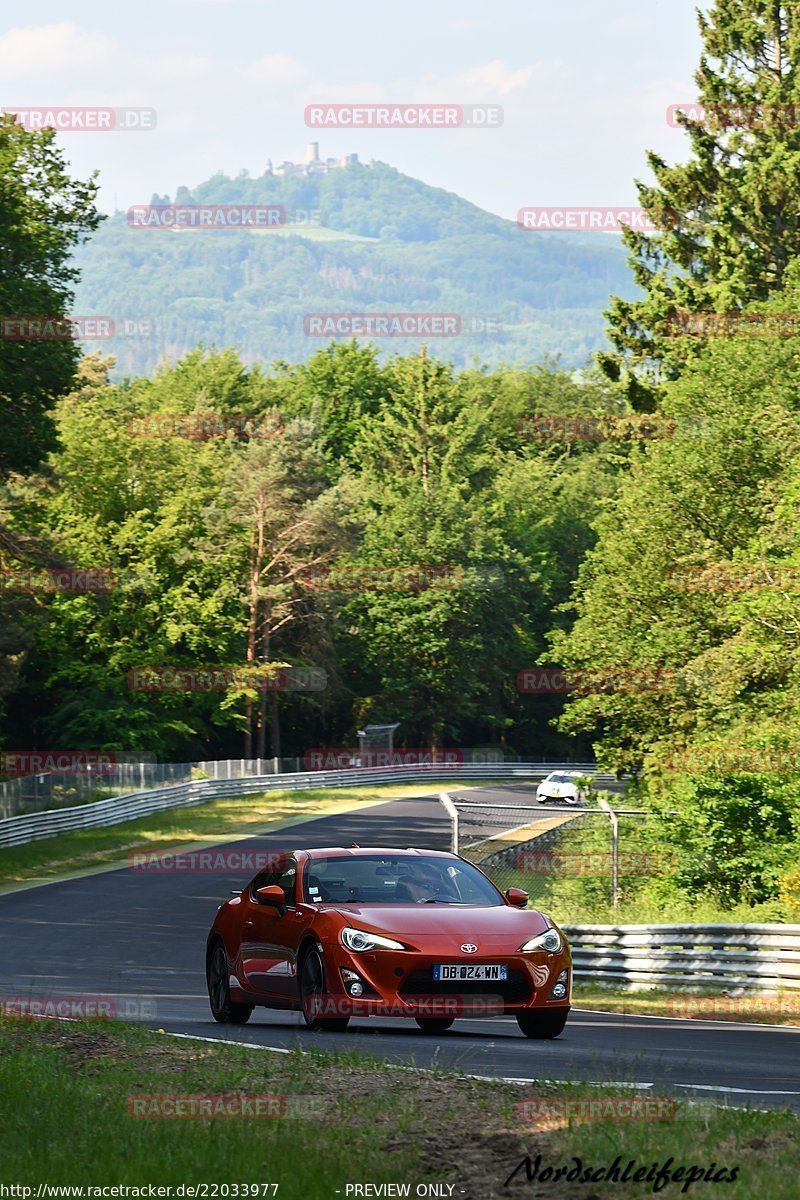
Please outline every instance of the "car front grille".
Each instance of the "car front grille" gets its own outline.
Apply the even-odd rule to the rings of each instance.
[[[509,977],[506,981],[476,980],[452,982],[434,981],[432,968],[415,970],[404,980],[398,993],[405,998],[440,996],[490,996],[499,997],[509,1003],[525,1003],[531,998],[531,984],[528,976],[522,971],[509,971]]]

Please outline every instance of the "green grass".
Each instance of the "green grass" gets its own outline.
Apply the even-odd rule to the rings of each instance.
[[[502,890],[513,886],[529,891],[530,906],[545,911],[561,924],[627,924],[800,923],[800,910],[777,898],[757,904],[741,903],[725,907],[714,900],[675,892],[668,881],[651,880],[642,885],[641,881],[620,876],[621,899],[616,908],[612,904],[610,879],[601,878],[591,881],[532,872],[504,866],[488,873]]]
[[[671,1158],[670,1171],[683,1170],[677,1181],[666,1185],[656,1194],[669,1198],[689,1195],[694,1200],[725,1196],[725,1200],[753,1200],[761,1196],[776,1200],[796,1200],[798,1192],[797,1171],[797,1143],[800,1121],[796,1114],[724,1110],[679,1101],[673,1120],[630,1120],[621,1125],[606,1121],[579,1122],[562,1131],[555,1149],[543,1151],[543,1165],[573,1165],[573,1155],[581,1159],[583,1167],[608,1168],[619,1154],[622,1171],[631,1159],[639,1167],[665,1166]],[[641,1200],[654,1194],[653,1184],[595,1183],[590,1191],[564,1194],[604,1197],[621,1196]],[[683,1191],[688,1168],[707,1170],[714,1164],[714,1171],[737,1171],[735,1182],[695,1182]]]
[[[800,1026],[800,990],[782,992],[774,997],[755,994],[730,997],[719,991],[706,990],[671,992],[667,990],[629,991],[612,987],[606,988],[575,981],[573,993],[574,1007],[635,1015],[665,1016],[686,1019],[713,1020],[795,1026]]]
[[[23,882],[45,880],[126,861],[128,854],[136,850],[159,851],[191,848],[278,829],[295,823],[367,803],[431,793],[434,789],[418,781],[413,784],[271,792],[261,795],[218,800],[188,808],[174,809],[111,826],[68,833],[19,846],[0,849],[0,887]]]
[[[379,1182],[418,1171],[412,1152],[386,1157],[377,1143],[365,1113],[386,1084],[381,1070],[373,1069],[361,1095],[348,1098],[352,1121],[341,1128],[323,1118],[314,1129],[315,1152],[300,1153],[299,1138],[309,1132],[307,1123],[291,1115],[277,1118],[164,1119],[129,1116],[129,1099],[158,1096],[240,1095],[279,1097],[292,1114],[301,1096],[315,1110],[325,1106],[327,1074],[347,1075],[354,1068],[333,1068],[298,1055],[282,1056],[173,1040],[136,1030],[103,1023],[74,1025],[6,1019],[0,1023],[0,1085],[4,1099],[2,1170],[6,1179],[30,1182],[162,1184],[213,1182],[279,1183],[279,1196],[330,1196],[341,1181],[351,1177],[353,1165]],[[403,1097],[395,1096],[393,1106],[402,1122]]]
[[[259,1049],[180,1040],[109,1022],[70,1023],[6,1018],[0,1020],[0,1094],[3,1098],[2,1182],[99,1185],[278,1183],[280,1200],[331,1200],[350,1183],[404,1183],[413,1186],[439,1181],[454,1184],[453,1197],[475,1200],[511,1195],[642,1200],[650,1188],[595,1183],[591,1190],[570,1185],[538,1191],[518,1177],[508,1189],[502,1185],[526,1155],[542,1154],[543,1164],[572,1166],[573,1154],[595,1168],[609,1166],[617,1155],[649,1165],[673,1157],[673,1166],[739,1166],[740,1179],[720,1189],[697,1183],[689,1195],[744,1200],[763,1195],[773,1200],[796,1200],[799,1116],[784,1112],[762,1113],[721,1109],[678,1100],[665,1119],[611,1119],[590,1109],[566,1121],[555,1109],[534,1119],[519,1106],[536,1096],[550,1105],[573,1101],[630,1099],[634,1093],[618,1086],[544,1085],[523,1088],[445,1073],[393,1068],[353,1052],[335,1053],[335,1036],[302,1034],[308,1053],[273,1054]],[[200,1096],[278,1097],[284,1114],[273,1118],[168,1119],[131,1116],[131,1098],[150,1108],[149,1097]],[[539,1055],[535,1044],[520,1042],[520,1055],[533,1069]],[[679,1185],[669,1185],[660,1195],[681,1195]]]

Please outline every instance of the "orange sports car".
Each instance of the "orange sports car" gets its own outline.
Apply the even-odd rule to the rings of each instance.
[[[503,895],[475,865],[453,854],[417,849],[401,850],[356,848],[307,849],[279,856],[219,909],[208,938],[206,964],[211,1011],[217,1022],[240,1024],[248,1020],[256,1006],[301,1011],[309,1028],[343,1031],[352,1016],[399,1016],[413,1018],[424,1032],[443,1033],[457,1017],[514,1014],[523,1033],[530,1038],[554,1038],[563,1031],[570,1008],[572,976],[570,952],[563,932],[544,914],[527,908],[528,893],[512,887]]]

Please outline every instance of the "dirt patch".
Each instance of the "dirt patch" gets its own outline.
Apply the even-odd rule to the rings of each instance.
[[[169,1046],[154,1045],[140,1046],[127,1045],[115,1029],[98,1020],[90,1028],[68,1021],[41,1019],[25,1023],[27,1034],[24,1042],[31,1048],[51,1047],[61,1053],[71,1068],[81,1071],[101,1060],[135,1063],[148,1070],[177,1072],[185,1069],[186,1064],[202,1056],[196,1049],[173,1044]]]
[[[415,1152],[419,1155],[421,1171],[447,1173],[455,1188],[454,1194],[465,1200],[499,1200],[503,1197],[524,1197],[533,1200],[600,1200],[595,1190],[585,1190],[573,1184],[540,1183],[528,1181],[524,1166],[507,1187],[504,1183],[529,1154],[533,1161],[538,1153],[548,1162],[560,1161],[555,1149],[538,1136],[535,1147],[515,1132],[487,1132],[485,1124],[478,1128],[478,1114],[473,1114],[473,1129],[459,1124],[447,1130],[397,1135],[383,1144],[387,1152]]]

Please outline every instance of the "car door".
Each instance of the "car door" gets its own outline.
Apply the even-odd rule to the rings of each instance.
[[[292,856],[278,863],[276,868],[257,877],[247,890],[247,912],[243,921],[241,953],[244,980],[248,988],[269,997],[287,999],[296,995],[296,956],[299,939],[298,930],[304,928],[305,922],[298,919],[297,902],[297,862]],[[259,888],[277,885],[283,889],[286,902],[286,911],[282,914],[277,906],[260,904],[256,894]]]

